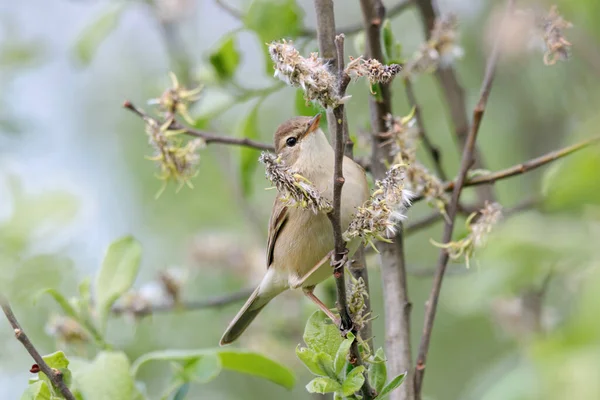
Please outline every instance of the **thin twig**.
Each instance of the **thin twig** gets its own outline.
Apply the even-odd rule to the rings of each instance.
[[[169,128],[175,130],[183,130],[185,134],[203,139],[206,144],[212,144],[210,143],[249,147],[260,150],[274,151],[273,145],[256,141],[246,138],[236,138],[195,129],[185,126],[174,120]],[[134,105],[129,101],[125,101],[122,106],[131,111],[140,117],[145,120],[152,120],[160,124],[160,122],[146,113],[142,110]]]
[[[343,164],[345,143],[343,138],[347,135],[343,130],[348,127],[344,122],[346,117],[343,105],[338,105],[333,111],[336,126],[335,135],[335,152],[333,186],[333,210],[328,214],[333,230],[335,252],[334,259],[334,274],[337,292],[337,305],[341,321],[340,330],[344,331],[351,330],[356,334],[356,328],[352,320],[348,306],[346,286],[344,269],[345,269],[347,249],[342,235],[341,218],[341,200],[342,190],[345,180],[343,174]],[[338,68],[337,72],[338,86],[338,95],[342,98],[350,79],[344,71],[344,35],[339,35],[334,38],[337,52]],[[354,366],[362,365],[362,361],[356,340],[351,344],[350,359]],[[363,399],[373,399],[375,395],[366,378],[360,392]]]
[[[406,267],[402,229],[399,229],[397,235],[392,239],[392,243],[379,242],[377,246],[380,256],[385,319],[385,342],[388,374],[392,378],[407,371],[408,375],[401,387],[391,393],[390,398],[394,400],[414,400],[414,389],[412,375],[412,362],[410,328],[410,319],[411,305],[408,295]],[[390,88],[388,84],[379,84],[379,96],[371,96],[369,101],[372,139],[371,160],[370,169],[375,179],[382,179],[386,172],[386,162],[390,162],[390,143],[385,144],[379,134],[386,131],[385,117],[392,112]],[[366,40],[366,57],[383,61],[384,57],[381,41],[381,27],[386,16],[386,10],[381,0],[360,0]]]
[[[435,75],[445,98],[445,102],[448,107],[450,116],[454,129],[456,138],[460,149],[464,149],[470,124],[469,123],[465,91],[458,79],[455,69],[450,64],[437,69]],[[425,37],[429,39],[437,18],[439,18],[439,13],[433,0],[415,0],[422,19]],[[478,192],[479,200],[482,205],[485,200],[492,200],[495,198],[493,190],[491,186],[484,186]],[[473,150],[474,167],[478,169],[486,169],[481,153],[477,147]]]
[[[469,170],[473,162],[473,158],[477,136],[481,122],[490,93],[499,56],[500,42],[498,35],[487,64],[479,100],[473,111],[473,122],[469,131],[463,152],[460,168],[447,212],[449,219],[445,226],[441,243],[447,243],[451,241],[458,209],[460,196]],[[419,348],[415,373],[415,392],[418,400],[420,398],[428,351],[442,283],[449,258],[449,254],[446,249],[441,249],[438,264],[431,291],[426,305],[423,332]],[[501,25],[502,28],[513,11],[514,0],[508,0],[507,10]]]
[[[162,313],[174,311],[193,311],[211,308],[220,308],[235,303],[246,300],[253,291],[253,289],[245,289],[233,293],[211,297],[203,300],[197,300],[183,301],[176,303],[170,303],[151,305],[138,310],[131,309],[131,308],[124,305],[117,305],[113,307],[111,311],[115,314],[131,313],[138,317],[143,317],[158,313]]]
[[[468,179],[464,182],[463,187],[476,186],[478,185],[494,183],[500,180],[523,174],[538,168],[590,146],[600,141],[600,136],[594,136],[594,137],[561,149],[552,151],[536,158],[524,162],[499,171],[485,174]],[[444,184],[444,190],[450,192],[455,188],[457,181],[451,181]],[[414,203],[423,200],[424,196],[418,196],[411,200]]]
[[[437,175],[441,180],[445,181],[448,179],[441,162],[441,152],[439,148],[433,144],[425,129],[423,118],[421,113],[422,111],[420,106],[417,101],[416,97],[410,77],[406,76],[403,78],[407,98],[409,103],[415,110],[415,117],[419,131],[419,135],[423,142],[425,148],[432,160]]]
[[[58,389],[65,399],[70,400],[75,400],[75,397],[67,386],[63,380],[63,374],[59,370],[51,368],[44,360],[38,351],[29,339],[21,327],[8,302],[5,298],[0,297],[0,305],[5,315],[13,329],[16,337],[23,345],[44,374],[48,377],[54,387]]]

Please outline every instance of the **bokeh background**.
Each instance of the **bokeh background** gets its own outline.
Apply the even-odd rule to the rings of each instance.
[[[120,107],[126,98],[143,107],[169,85],[168,72],[174,70],[183,82],[201,82],[205,86],[201,100],[190,111],[198,127],[230,135],[243,135],[243,121],[259,102],[257,139],[270,142],[275,126],[299,112],[297,91],[280,85],[268,72],[262,39],[212,0],[102,1],[31,0],[0,3],[0,281],[25,329],[44,354],[62,345],[51,322],[60,310],[48,300],[33,301],[36,293],[49,286],[74,296],[79,282],[97,272],[108,243],[121,236],[132,233],[143,244],[143,262],[136,286],[155,294],[157,273],[168,270],[183,278],[182,298],[199,300],[251,287],[263,273],[266,225],[274,192],[262,190],[268,186],[259,165],[250,175],[240,172],[241,149],[212,145],[201,152],[200,174],[193,179],[194,189],[169,186],[159,198],[154,198],[161,186],[153,163],[143,158],[151,153],[141,120]],[[485,249],[477,252],[469,270],[461,263],[450,265],[434,330],[424,394],[431,399],[600,399],[600,320],[596,311],[600,300],[600,207],[600,149],[589,148],[553,165],[494,185],[499,202],[507,208],[532,198],[537,206],[507,218],[495,231]],[[545,67],[540,49],[523,50],[527,37],[509,34],[479,138],[488,170],[498,170],[600,133],[600,3],[594,0],[557,0],[558,10],[576,26],[565,33],[573,46],[571,60]],[[297,293],[289,293],[267,308],[239,345],[259,351],[297,370],[298,384],[292,393],[259,379],[225,372],[210,384],[192,386],[188,399],[310,398],[303,387],[310,378],[294,355],[305,321],[314,308]],[[149,350],[213,347],[240,303],[221,308],[159,314],[135,321],[122,316],[110,320],[107,339],[134,359]],[[440,0],[440,10],[458,14],[464,57],[455,63],[471,109],[476,102],[493,31],[504,4],[496,1]],[[424,308],[438,251],[428,240],[442,237],[439,224],[406,239],[410,296],[413,303],[413,347],[418,345]],[[443,166],[454,175],[459,157],[447,111],[434,75],[421,75],[414,84],[429,135],[443,150]],[[17,399],[26,387],[31,361],[6,324],[0,320],[0,399]],[[408,58],[424,40],[418,11],[413,6],[392,19],[393,30]],[[241,60],[232,82],[220,82],[208,58],[226,38],[232,38]],[[358,137],[368,129],[368,89],[361,82],[350,87],[349,121],[352,134]],[[383,344],[383,313],[377,257],[369,257],[376,346]],[[168,365],[147,367],[141,377],[155,399],[168,383]],[[361,24],[359,1],[337,1],[336,10],[338,28]],[[393,84],[393,110],[399,116],[409,112],[401,80]],[[312,30],[316,21],[311,1],[297,0],[303,25]],[[425,203],[410,210],[409,222],[432,211]],[[360,35],[347,38],[347,54],[358,55]],[[517,2],[520,8],[537,7],[548,10],[551,3]],[[228,4],[244,13],[250,2],[230,0]],[[317,49],[314,41],[298,39],[307,52]],[[319,290],[331,302],[334,290],[326,284]],[[464,193],[466,202],[477,200],[473,190]],[[69,352],[77,353],[77,346],[66,345]],[[251,178],[243,191],[241,180]]]

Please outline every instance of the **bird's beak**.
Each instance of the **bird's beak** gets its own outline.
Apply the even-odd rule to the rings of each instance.
[[[317,114],[310,120],[308,126],[306,130],[302,135],[301,138],[305,137],[309,134],[316,131],[319,127],[321,116],[321,114]]]

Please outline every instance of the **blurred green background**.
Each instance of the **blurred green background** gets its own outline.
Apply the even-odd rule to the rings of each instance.
[[[200,172],[192,189],[171,186],[156,200],[160,186],[153,163],[143,157],[151,154],[140,118],[120,108],[126,98],[143,107],[169,85],[168,72],[173,69],[184,82],[202,82],[205,87],[200,102],[190,110],[199,127],[229,135],[244,135],[244,121],[258,103],[257,139],[269,142],[277,125],[298,112],[296,90],[285,87],[260,99],[263,89],[280,85],[267,71],[263,43],[289,33],[289,26],[315,27],[312,1],[271,0],[279,15],[259,15],[259,23],[273,25],[258,35],[211,0],[103,1],[30,0],[0,4],[0,290],[9,294],[21,323],[44,354],[62,345],[48,324],[59,311],[50,301],[34,301],[34,295],[47,286],[57,288],[67,295],[75,295],[78,282],[97,271],[108,243],[124,234],[132,234],[143,244],[143,260],[137,288],[156,280],[158,272],[173,268],[185,274],[182,296],[186,299],[203,299],[253,286],[263,273],[266,225],[274,192],[262,190],[268,186],[259,165],[250,175],[240,172],[246,158],[239,148],[211,145],[201,152]],[[540,200],[537,209],[519,213],[503,221],[468,270],[461,264],[451,265],[444,285],[427,368],[425,395],[431,399],[600,399],[600,321],[596,314],[600,298],[600,177],[600,150],[597,145],[532,173],[495,184],[498,201],[507,208],[532,197]],[[559,12],[576,26],[565,34],[574,45],[571,60],[545,67],[540,50],[520,51],[526,37],[509,37],[479,136],[487,170],[498,170],[600,133],[600,3],[594,0],[557,1]],[[315,308],[298,293],[288,293],[265,311],[238,345],[259,351],[297,370],[299,383],[291,394],[270,382],[226,372],[207,385],[192,385],[188,399],[309,398],[303,387],[310,377],[293,354],[307,317]],[[155,349],[214,347],[239,304],[222,308],[159,314],[136,321],[122,317],[110,320],[108,340],[133,358]],[[455,63],[471,109],[476,101],[493,32],[491,23],[504,8],[503,2],[490,1],[440,0],[440,10],[458,14],[464,58]],[[438,252],[428,239],[441,240],[440,224],[406,239],[410,296],[413,303],[413,347],[418,346],[424,309]],[[434,76],[426,75],[417,78],[415,88],[430,138],[443,150],[443,166],[453,176],[459,157],[447,111]],[[0,318],[0,399],[17,399],[27,385],[31,360]],[[393,30],[408,58],[423,41],[421,21],[413,6],[392,20]],[[350,86],[349,121],[352,134],[358,137],[369,128],[368,88],[361,82]],[[209,56],[231,37],[240,59],[231,81],[215,72]],[[383,313],[377,257],[369,256],[376,345],[383,345]],[[359,1],[337,1],[336,10],[338,28],[361,24]],[[145,367],[142,376],[150,394],[160,393],[168,383],[167,366]],[[409,110],[401,80],[393,83],[393,113],[404,116]],[[408,223],[432,211],[425,203],[411,208]],[[360,39],[348,37],[346,52],[356,57]],[[299,46],[309,51],[317,49],[314,40],[298,39]],[[532,6],[549,9],[551,3],[517,2],[521,8]],[[231,6],[245,13],[251,2],[230,1]],[[88,349],[68,345],[66,351],[91,356]],[[332,288],[326,284],[319,290],[332,301]],[[472,189],[462,196],[467,202],[477,200]]]

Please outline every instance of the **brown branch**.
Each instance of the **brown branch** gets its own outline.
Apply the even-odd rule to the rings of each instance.
[[[401,0],[396,4],[390,7],[386,15],[390,18],[399,15],[410,7],[414,4],[414,0]],[[361,24],[353,24],[346,27],[341,28],[337,30],[337,34],[344,34],[349,36],[361,32],[365,27]],[[317,31],[313,29],[307,28],[301,31],[300,35],[306,37],[317,37]]]
[[[253,291],[253,289],[245,289],[233,293],[211,297],[203,300],[188,301],[151,305],[138,309],[133,309],[130,307],[119,305],[114,306],[111,311],[115,314],[118,315],[125,313],[131,313],[138,317],[145,317],[157,313],[161,313],[175,311],[193,311],[210,308],[220,308],[235,303],[246,300]]]
[[[441,153],[438,147],[433,144],[426,131],[424,126],[424,122],[421,114],[422,110],[417,101],[416,97],[410,77],[406,76],[403,78],[407,98],[409,103],[415,110],[415,117],[419,131],[419,135],[422,140],[426,150],[430,156],[434,165],[434,168],[439,178],[444,181],[448,179],[441,163]]]
[[[464,147],[460,168],[447,212],[449,219],[445,226],[441,243],[447,243],[451,241],[461,193],[469,170],[473,162],[476,139],[490,93],[499,56],[499,34],[487,63],[479,100],[473,112],[473,122],[470,128]],[[449,254],[446,249],[441,249],[438,264],[431,291],[426,305],[423,332],[419,348],[415,373],[415,391],[418,399],[420,398],[428,351],[442,283],[449,258]],[[515,0],[508,0],[507,10],[501,25],[503,28],[512,11]]]
[[[63,374],[59,370],[51,368],[44,360],[38,351],[29,339],[21,327],[8,302],[5,298],[0,297],[0,305],[5,315],[13,329],[16,337],[22,344],[42,371],[48,378],[54,387],[58,389],[65,399],[70,400],[75,400],[75,397],[67,386],[63,380]]]
[[[273,145],[268,144],[256,141],[246,138],[236,138],[195,129],[185,126],[174,120],[169,129],[178,130],[183,130],[185,134],[203,139],[206,144],[221,144],[248,147],[260,150],[274,151]],[[123,107],[133,112],[143,119],[155,121],[156,123],[161,124],[161,122],[150,116],[141,109],[132,104],[130,101],[124,101]]]
[[[391,378],[408,371],[408,377],[398,389],[391,393],[391,400],[414,400],[414,390],[411,367],[412,363],[410,332],[410,319],[411,305],[408,295],[407,280],[402,229],[399,229],[392,243],[378,242],[377,247],[380,255],[385,319],[385,342],[388,372]],[[390,161],[390,144],[385,145],[379,133],[386,131],[385,118],[392,111],[390,88],[388,84],[379,84],[380,97],[371,96],[369,101],[372,136],[372,142],[370,170],[376,179],[382,179],[386,172],[386,162]],[[381,41],[381,27],[386,15],[386,10],[381,0],[360,0],[366,40],[366,57],[383,61],[384,57]]]
[[[449,110],[457,141],[461,149],[464,149],[469,129],[469,122],[467,109],[465,92],[458,79],[457,74],[452,65],[437,68],[435,74]],[[415,0],[423,22],[423,26],[426,39],[430,38],[436,20],[440,15],[434,4],[434,0]],[[493,190],[490,186],[484,186],[478,192],[479,199],[482,204],[486,200],[492,200],[495,198]],[[485,169],[485,164],[481,153],[477,147],[473,151],[474,162],[473,166],[478,169]]]
[[[340,331],[353,331],[356,335],[356,328],[352,320],[348,306],[344,268],[348,251],[342,235],[341,218],[341,200],[342,190],[345,180],[343,174],[343,164],[345,143],[344,138],[348,135],[344,131],[347,126],[344,121],[346,117],[343,105],[339,105],[332,110],[335,118],[335,152],[333,186],[333,209],[328,215],[332,225],[334,240],[334,275],[337,292],[337,305],[341,320]],[[338,87],[338,95],[342,98],[350,79],[344,71],[344,35],[339,35],[334,38],[337,52],[338,67],[337,71]],[[357,341],[353,341],[350,351],[350,359],[354,366],[363,365]],[[375,394],[370,386],[365,371],[365,380],[360,392],[364,399],[373,399]]]
[[[524,162],[502,170],[474,177],[465,181],[463,187],[475,186],[485,184],[490,184],[500,180],[523,174],[538,168],[590,146],[600,141],[600,136],[596,136],[591,138],[567,147],[558,150],[552,151],[536,158]],[[456,186],[457,181],[452,181],[444,183],[444,190],[448,192],[452,191]],[[424,196],[417,196],[411,201],[414,203],[423,200]]]

